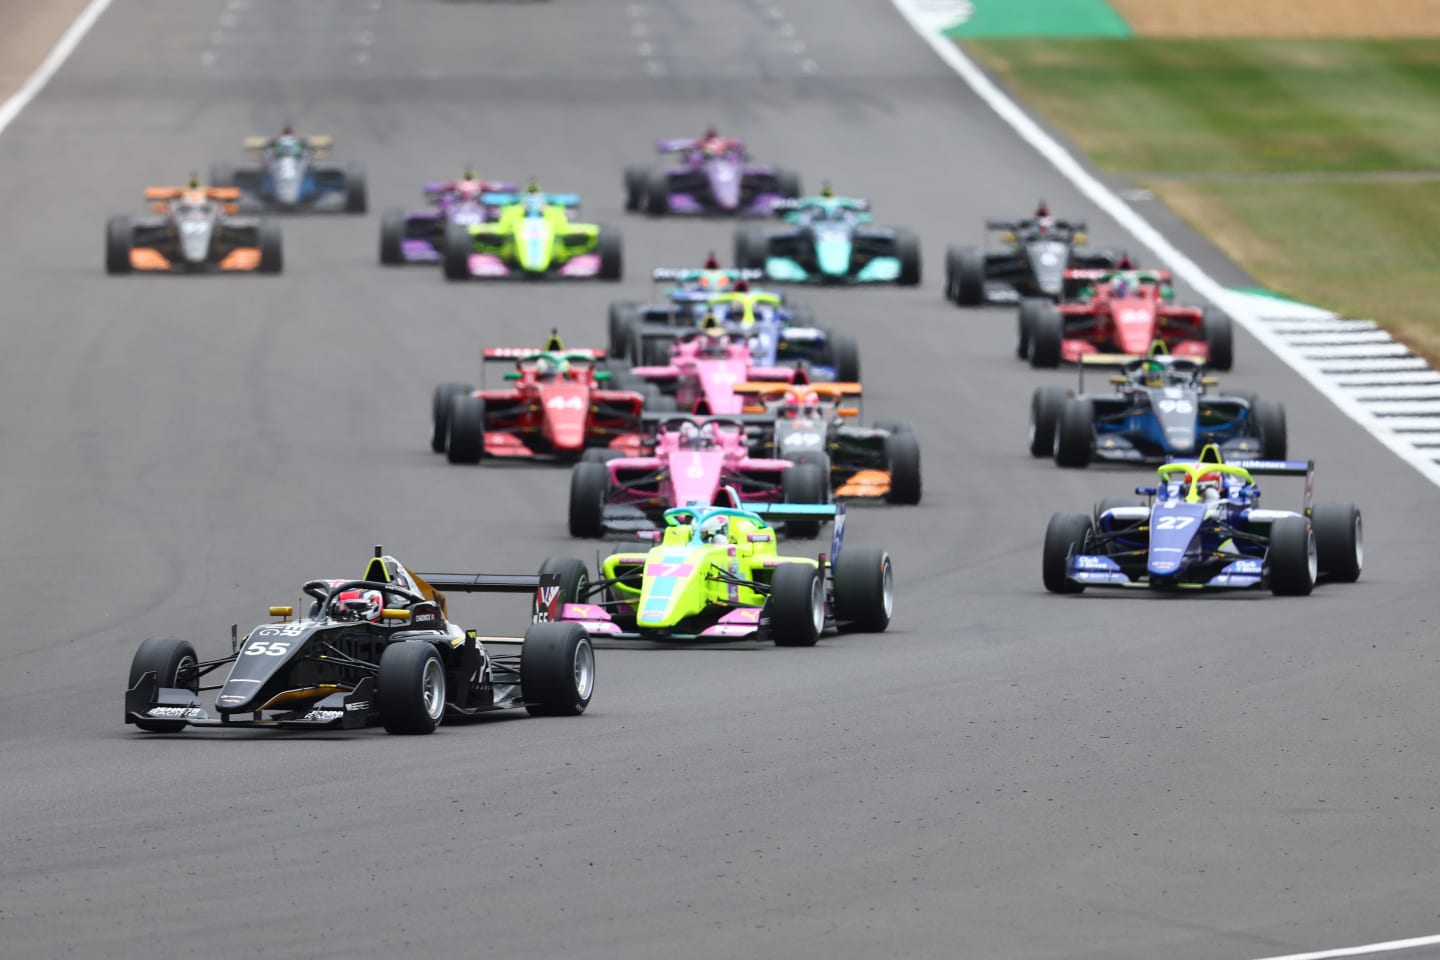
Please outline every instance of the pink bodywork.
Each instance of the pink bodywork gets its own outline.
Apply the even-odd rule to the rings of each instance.
[[[746,399],[734,393],[733,388],[736,384],[748,381],[771,381],[785,383],[805,383],[809,381],[804,373],[794,368],[752,366],[749,347],[742,342],[728,342],[723,357],[708,356],[701,350],[706,344],[707,337],[696,337],[686,340],[678,340],[673,347],[670,365],[664,366],[638,366],[631,369],[634,374],[656,382],[674,382],[677,405],[682,411],[720,415],[742,413]]]
[[[618,623],[614,622],[607,611],[599,605],[567,603],[562,607],[561,621],[579,623],[591,636],[615,635],[624,632]],[[699,635],[705,637],[741,639],[753,635],[759,627],[761,608],[742,607],[730,610],[716,623],[702,631]]]
[[[512,269],[500,258],[491,254],[471,253],[468,260],[468,268],[471,276],[481,278],[497,278],[523,274],[524,270]],[[600,271],[600,258],[598,254],[582,254],[574,257],[553,271],[558,276],[572,278],[588,278],[597,276]]]
[[[751,489],[750,484],[735,484],[743,502],[778,502],[781,498],[781,475],[791,464],[789,460],[749,457],[743,433],[733,427],[714,429],[715,446],[703,449],[684,448],[678,431],[661,430],[652,455],[619,458],[606,462],[610,473],[609,503],[662,509],[695,503],[712,504],[721,486],[740,475],[752,480],[769,480],[771,485],[763,489]],[[627,486],[621,476],[636,472],[650,474],[661,472],[658,491]]]

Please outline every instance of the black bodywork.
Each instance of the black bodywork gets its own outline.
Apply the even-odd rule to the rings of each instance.
[[[1014,220],[989,219],[986,223],[987,232],[1000,232],[1007,238],[1001,250],[985,250],[971,246],[951,246],[947,252],[946,273],[946,296],[960,305],[977,305],[987,302],[1015,302],[1024,297],[1041,297],[1057,301],[1065,296],[1064,271],[1070,269],[1115,269],[1128,258],[1124,251],[1083,246],[1086,224],[1082,221],[1054,220],[1042,231],[1034,219]]]

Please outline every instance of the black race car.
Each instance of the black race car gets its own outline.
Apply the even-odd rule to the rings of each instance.
[[[151,732],[177,732],[188,725],[229,727],[356,728],[378,723],[394,734],[428,734],[447,717],[468,717],[500,709],[522,707],[534,715],[579,715],[589,706],[595,677],[593,649],[583,628],[560,622],[558,575],[415,574],[378,548],[360,580],[310,580],[302,588],[308,611],[298,619],[289,605],[269,608],[276,620],[256,627],[241,641],[232,626],[232,653],[226,657],[202,662],[190,642],[173,638],[148,638],[133,657],[125,703],[125,722]],[[521,638],[481,637],[448,621],[446,598],[437,588],[462,592],[533,592],[532,624]],[[205,685],[204,677],[229,664],[224,683]],[[200,703],[200,691],[219,690],[212,712]],[[505,644],[519,649],[499,655],[485,646]]]
[[[1003,249],[990,251],[968,245],[952,245],[947,250],[944,296],[958,306],[977,306],[989,302],[1015,302],[1025,297],[1042,297],[1058,301],[1064,294],[1063,272],[1068,269],[1130,269],[1134,266],[1123,250],[1087,248],[1086,222],[1052,218],[1043,202],[1032,218],[1016,220],[987,220],[986,231],[999,232]]]

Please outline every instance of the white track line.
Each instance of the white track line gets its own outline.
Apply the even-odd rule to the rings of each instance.
[[[1440,944],[1440,935],[1422,937],[1384,942],[1361,946],[1273,957],[1261,958],[1259,960],[1331,960],[1335,958],[1358,957],[1435,945]]]
[[[1337,386],[1330,373],[1426,368],[1424,360],[1397,359],[1331,360],[1322,368],[1288,343],[1244,298],[1232,294],[1119,197],[1084,168],[1082,164],[1012,101],[956,44],[940,32],[941,26],[920,0],[890,0],[895,9],[944,62],[962,78],[971,90],[1082,194],[1154,254],[1203,298],[1223,307],[1245,329],[1359,426],[1433,483],[1440,486],[1440,464],[1396,432],[1371,409]]]
[[[111,4],[113,0],[91,0],[35,71],[31,74],[17,92],[0,105],[0,133],[4,132],[20,113],[44,88],[73,52],[95,23]]]

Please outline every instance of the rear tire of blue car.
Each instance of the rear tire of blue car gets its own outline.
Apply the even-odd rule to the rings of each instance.
[[[1270,533],[1270,543],[1266,558],[1272,592],[1278,596],[1303,596],[1311,593],[1318,577],[1318,554],[1315,535],[1310,521],[1303,517],[1282,517],[1273,522]]]
[[[444,276],[447,280],[461,281],[470,279],[469,258],[473,250],[473,241],[469,229],[464,225],[446,222],[444,230],[442,255]]]
[[[1064,333],[1064,318],[1057,306],[1050,303],[1037,303],[1032,312],[1032,324],[1030,329],[1029,360],[1031,367],[1037,369],[1051,369],[1059,366],[1062,356]]]
[[[890,557],[885,550],[877,548],[853,548],[842,552],[832,570],[835,619],[852,623],[860,631],[879,633],[887,629],[893,613],[893,571]]]
[[[1055,441],[1056,429],[1061,410],[1068,396],[1067,391],[1061,388],[1051,387],[1036,388],[1032,396],[1031,410],[1028,431],[1028,448],[1032,456],[1037,458],[1053,456],[1055,451]]]
[[[128,216],[111,216],[107,221],[106,230],[106,252],[105,257],[106,273],[113,275],[128,274],[132,272],[131,252],[133,248],[133,224]]]
[[[1251,408],[1260,442],[1262,459],[1273,460],[1285,460],[1288,451],[1286,414],[1283,406],[1279,401],[1257,399]]]
[[[1230,316],[1209,307],[1205,307],[1202,316],[1202,330],[1208,350],[1207,367],[1219,371],[1229,371],[1233,364],[1233,326]]]
[[[1359,579],[1363,564],[1363,530],[1360,511],[1352,502],[1320,501],[1313,504],[1311,519],[1316,545],[1319,572],[1328,581],[1350,583]]]
[[[886,496],[887,501],[894,504],[912,505],[920,503],[922,491],[920,446],[917,436],[912,432],[897,432],[885,437],[884,446],[890,477],[890,488]]]
[[[257,243],[259,254],[258,272],[268,274],[277,274],[283,271],[283,252],[281,231],[278,223],[268,219],[261,219],[257,227]]]
[[[473,464],[481,462],[483,456],[486,415],[485,402],[483,398],[462,394],[452,398],[446,447],[447,461],[456,464]]]
[[[578,538],[600,538],[605,532],[604,511],[609,489],[609,469],[604,463],[582,461],[573,466],[571,476],[568,518],[570,536]]]
[[[852,383],[860,381],[860,363],[858,343],[854,337],[844,334],[832,334],[827,341],[826,348],[827,358],[834,371],[834,379],[838,382]]]
[[[824,628],[824,598],[823,583],[817,568],[808,563],[784,563],[775,567],[772,575],[770,596],[766,604],[771,640],[778,646],[814,646]]]
[[[979,249],[969,246],[952,246],[947,251],[947,288],[953,301],[959,306],[978,306],[983,302],[985,281],[984,258]]]
[[[597,253],[600,261],[598,275],[599,279],[609,281],[619,281],[623,276],[623,241],[620,233],[615,227],[601,226],[598,231],[597,240]]]
[[[734,261],[736,269],[764,271],[768,244],[767,234],[763,228],[748,225],[737,228],[734,238]]]
[[[595,676],[595,661],[593,647],[583,627],[574,623],[536,623],[527,628],[521,651],[521,694],[525,701],[525,710],[533,716],[578,716],[585,712],[593,695]]]
[[[900,267],[896,282],[899,286],[917,286],[921,280],[921,254],[919,237],[912,231],[904,228],[895,229],[895,255],[899,261]]]
[[[445,453],[449,432],[449,421],[454,397],[472,393],[474,388],[468,384],[446,382],[437,385],[432,396],[432,431],[431,448],[433,453]]]
[[[401,735],[423,735],[432,733],[443,719],[446,700],[446,675],[443,662],[434,646],[424,641],[400,641],[390,643],[382,652],[378,666],[377,697],[381,722],[387,733]]]
[[[1071,580],[1066,574],[1066,566],[1069,555],[1085,553],[1093,539],[1094,529],[1092,518],[1088,515],[1071,513],[1055,513],[1051,518],[1046,529],[1042,554],[1042,578],[1045,588],[1051,593],[1076,594],[1083,592],[1085,585]]]
[[[827,478],[822,475],[818,465],[803,463],[791,466],[783,471],[781,479],[784,503],[825,505],[830,499],[830,489]],[[786,530],[791,537],[798,539],[812,539],[820,535],[821,521],[786,521]]]
[[[1094,410],[1092,401],[1084,398],[1073,397],[1065,400],[1061,406],[1058,420],[1055,427],[1054,460],[1058,466],[1069,468],[1083,468],[1088,466],[1093,456],[1094,434]]]
[[[129,676],[128,688],[134,688],[144,674],[154,672],[156,687],[180,688],[198,693],[198,657],[192,644],[187,641],[166,637],[152,638],[144,640],[132,659]],[[186,725],[185,721],[145,719],[137,719],[133,721],[140,730],[167,733],[181,731]]]
[[[382,216],[379,261],[385,265],[399,265],[404,263],[403,242],[405,238],[406,220],[405,211],[398,209],[387,209]]]
[[[345,203],[344,208],[346,213],[366,213],[368,205],[368,199],[366,175],[363,167],[357,164],[350,164],[345,167]]]

